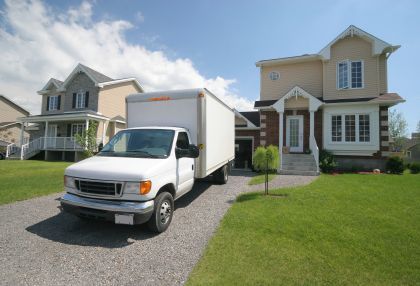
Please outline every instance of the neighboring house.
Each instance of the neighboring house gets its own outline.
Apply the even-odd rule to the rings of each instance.
[[[20,139],[21,135],[21,123],[16,119],[23,116],[27,116],[31,113],[25,109],[15,103],[4,95],[0,95],[0,147],[4,147],[3,148],[12,143],[18,143]],[[25,131],[22,135],[23,138],[28,138],[29,135]]]
[[[385,159],[389,154],[388,111],[389,107],[404,101],[399,95],[388,91],[387,70],[387,61],[390,55],[400,47],[392,45],[352,25],[334,39],[317,54],[307,54],[300,56],[263,60],[256,63],[260,70],[260,100],[254,103],[260,114],[260,135],[254,137],[254,148],[259,145],[271,145],[283,146],[282,150],[279,171],[286,174],[318,174],[318,167],[319,150],[326,149],[334,154],[340,169],[364,169],[383,168]]]
[[[420,132],[415,132],[417,133],[412,133],[411,137],[412,138],[407,140],[404,144],[403,149],[405,157],[404,159],[408,162],[420,162]]]
[[[133,93],[143,92],[142,88],[135,78],[113,79],[79,63],[64,81],[51,78],[38,94],[42,96],[41,115],[23,117],[19,119],[24,125],[38,123],[38,130],[30,131],[30,142],[23,145],[20,151],[23,160],[40,153],[47,160],[59,160],[76,161],[80,159],[82,148],[75,142],[75,134],[83,134],[93,120],[98,123],[97,142],[105,144],[118,130],[125,128],[126,122],[125,97]]]

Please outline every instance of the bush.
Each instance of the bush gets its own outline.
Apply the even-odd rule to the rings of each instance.
[[[262,146],[259,146],[254,153],[253,158],[253,167],[254,167],[256,171],[266,171],[267,165],[267,158],[268,160],[268,170],[271,171],[276,171],[279,163],[279,154],[278,147],[271,145],[266,148]]]
[[[420,173],[420,163],[411,163],[409,167],[411,175],[412,174],[416,174]]]
[[[325,150],[321,150],[319,156],[319,166],[322,172],[327,173],[332,173],[337,165],[337,164],[333,156],[329,151]]]
[[[402,158],[396,156],[392,156],[394,157],[390,157],[387,161],[386,166],[387,173],[388,172],[392,174],[402,174],[404,170],[404,163]]]

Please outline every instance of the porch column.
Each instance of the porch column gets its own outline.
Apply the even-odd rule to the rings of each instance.
[[[283,112],[279,112],[279,162],[279,171],[282,170],[282,157],[283,139]]]
[[[310,138],[313,138],[314,136],[314,111],[310,111]]]
[[[24,143],[24,131],[25,123],[23,122],[19,122],[21,123],[20,136],[20,145],[21,147]]]
[[[86,148],[84,149],[87,149],[89,143],[90,146],[90,143],[88,141],[88,136],[87,136],[89,125],[89,119],[86,119],[85,124],[85,134],[86,138],[85,140]]]
[[[102,143],[104,146],[105,142],[106,132],[108,126],[108,122],[109,121],[105,120],[103,121],[102,122]]]
[[[44,149],[46,149],[47,145],[47,139],[46,139],[48,135],[48,121],[45,122],[44,138]]]

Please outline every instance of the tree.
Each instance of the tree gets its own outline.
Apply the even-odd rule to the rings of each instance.
[[[76,134],[75,138],[77,143],[84,149],[84,154],[86,157],[90,157],[94,155],[94,154],[97,150],[97,146],[96,139],[98,123],[95,121],[89,121],[89,126],[87,130],[81,134]]]
[[[265,194],[268,195],[268,173],[276,170],[278,166],[279,162],[279,150],[277,146],[271,145],[266,148],[260,145],[256,150],[253,157],[253,164],[255,169],[262,172],[263,170],[265,173]]]
[[[404,140],[407,135],[407,127],[408,125],[402,113],[395,110],[390,110],[389,113],[388,124],[389,122],[389,135],[392,139],[393,137],[395,147],[401,149],[403,145]]]

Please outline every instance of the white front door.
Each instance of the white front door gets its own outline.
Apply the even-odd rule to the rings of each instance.
[[[292,116],[287,116],[286,127],[286,146],[290,147],[290,152],[303,152],[303,115],[296,115]]]
[[[53,124],[49,125],[48,124],[47,137],[47,144],[46,144],[48,148],[55,148],[56,146],[57,129],[57,125],[51,125]]]

